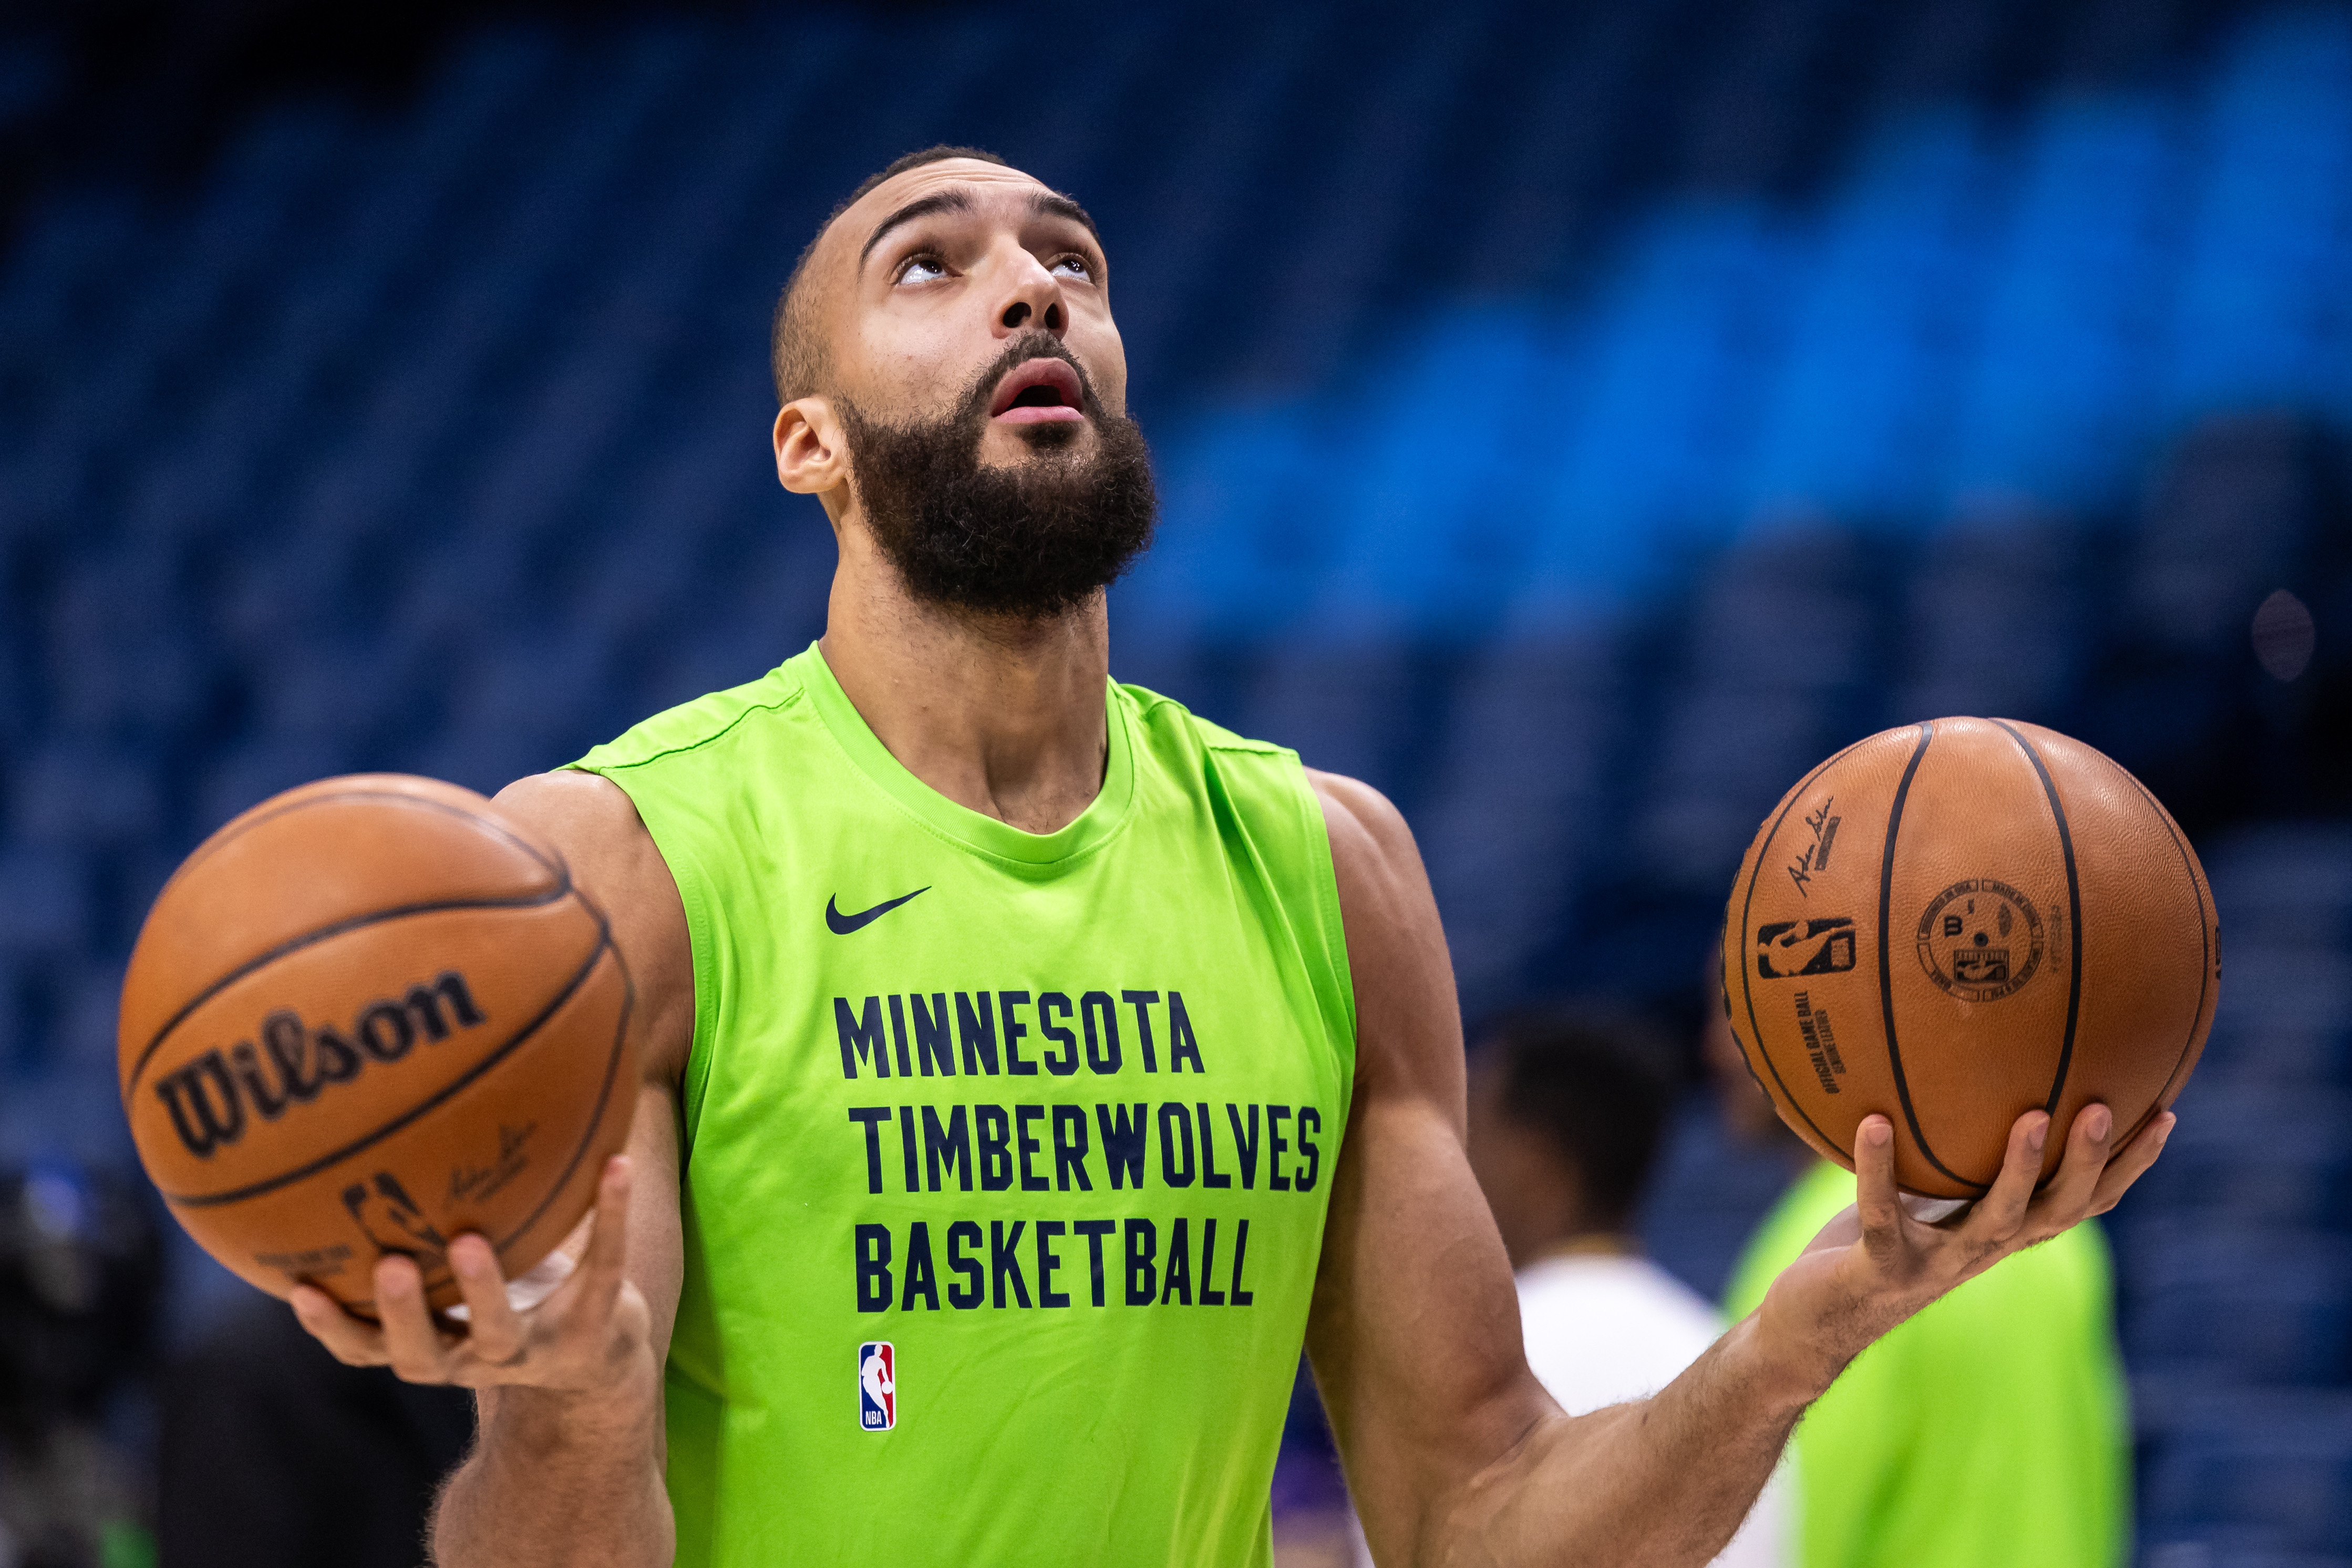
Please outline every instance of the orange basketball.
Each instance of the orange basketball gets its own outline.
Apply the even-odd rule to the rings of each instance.
[[[1730,1021],[1752,1070],[1790,1127],[1822,1153],[1849,1166],[1858,1121],[1875,1111],[1893,1120],[1898,1183],[1916,1194],[1961,1199],[1980,1194],[1999,1173],[2013,1121],[2038,1107],[2056,1119],[2042,1173],[2055,1171],[2074,1114],[2095,1100],[2116,1116],[2117,1147],[2172,1102],[2199,1058],[2215,1012],[2221,965],[2215,907],[2195,852],[2163,807],[2125,770],[2084,743],[2032,724],[1958,717],[1887,731],[1852,746],[1814,769],[1784,797],[1749,847],[1727,906],[1722,968]]]
[[[363,1314],[372,1311],[372,1266],[386,1251],[415,1257],[436,1308],[460,1299],[445,1255],[448,1238],[473,1229],[493,1241],[509,1279],[543,1258],[589,1209],[604,1159],[624,1144],[635,1100],[629,982],[602,913],[574,887],[562,856],[476,794],[451,784],[397,774],[326,780],[286,793],[240,816],[203,844],[163,889],[141,931],[125,981],[119,1030],[119,1081],[132,1136],[146,1169],[189,1234],[233,1271],[278,1297],[307,1280]]]

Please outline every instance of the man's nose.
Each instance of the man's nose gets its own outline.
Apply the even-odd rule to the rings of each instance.
[[[1011,261],[1005,286],[997,304],[995,318],[999,335],[1039,328],[1059,337],[1067,330],[1068,313],[1057,279],[1028,251],[1019,248]]]

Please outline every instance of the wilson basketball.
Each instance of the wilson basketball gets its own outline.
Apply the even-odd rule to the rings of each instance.
[[[635,1098],[629,983],[602,913],[574,887],[561,855],[470,791],[424,778],[368,774],[324,781],[285,793],[235,819],[199,847],[163,889],[140,934],[125,981],[119,1031],[119,1086],[144,1168],[189,1234],[237,1275],[278,1297],[309,1281],[363,1314],[372,1311],[372,1267],[387,1251],[414,1256],[436,1309],[460,1299],[445,1254],[449,1238],[472,1229],[491,1240],[510,1279],[550,1253],[590,1207],[604,1158],[623,1146]]]
[[[2037,1107],[2055,1119],[2042,1174],[2056,1170],[2074,1113],[2095,1100],[2116,1115],[2118,1148],[2172,1102],[2198,1059],[2215,1013],[2221,965],[2216,912],[2197,856],[2166,810],[2126,772],[2089,746],[2033,724],[1958,717],[1888,731],[1855,744],[1814,769],[1784,797],[1750,846],[1727,906],[1723,952],[1727,1007],[1750,1068],[1789,1124],[1820,1152],[1849,1166],[1858,1122],[1873,1111],[1893,1120],[1898,1184],[1915,1194],[1956,1199],[1979,1195],[1998,1174],[2012,1122]]]

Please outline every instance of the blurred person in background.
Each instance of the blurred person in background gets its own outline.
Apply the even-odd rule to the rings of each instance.
[[[1677,1077],[1666,1045],[1637,1017],[1558,1008],[1511,1013],[1490,1024],[1470,1062],[1468,1155],[1515,1270],[1527,1361],[1546,1389],[1570,1415],[1646,1396],[1669,1383],[1717,1340],[1726,1324],[1706,1300],[1644,1256],[1632,1222],[1660,1148]],[[1790,1510],[1783,1466],[1717,1563],[1738,1568],[1775,1568],[1787,1562]]]
[[[1802,1417],[1791,1440],[1798,1568],[1978,1568],[1995,1563],[2091,1568],[2124,1562],[2130,1532],[2129,1427],[2123,1372],[2115,1333],[2109,1252],[2100,1227],[2085,1223],[1964,1284],[1865,1350]],[[1706,1054],[1731,1136],[1786,1146],[1795,1178],[1747,1247],[1729,1285],[1725,1310],[1735,1319],[1757,1309],[1772,1280],[1856,1194],[1853,1173],[1808,1152],[1751,1076],[1720,1002],[1706,1009]]]
[[[412,1568],[424,1559],[427,1514],[439,1480],[460,1461],[473,1431],[472,1400],[462,1390],[404,1384],[386,1371],[342,1366],[305,1332],[278,1301],[256,1296],[233,1307],[165,1368],[161,1394],[158,1533],[162,1568]]]
[[[37,1166],[0,1173],[0,1568],[152,1568],[154,1554],[137,1448],[120,1395],[147,1366],[161,1273],[159,1234],[128,1185],[68,1166]]]

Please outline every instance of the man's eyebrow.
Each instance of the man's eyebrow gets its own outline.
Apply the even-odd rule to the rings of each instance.
[[[1083,206],[1073,198],[1055,192],[1042,191],[1032,195],[1031,205],[1033,212],[1040,216],[1060,216],[1081,224],[1099,243],[1100,234],[1097,226]]]
[[[858,262],[860,268],[887,234],[899,226],[942,212],[968,213],[973,205],[971,194],[959,188],[950,188],[910,202],[886,216],[871,233],[860,252]]]

